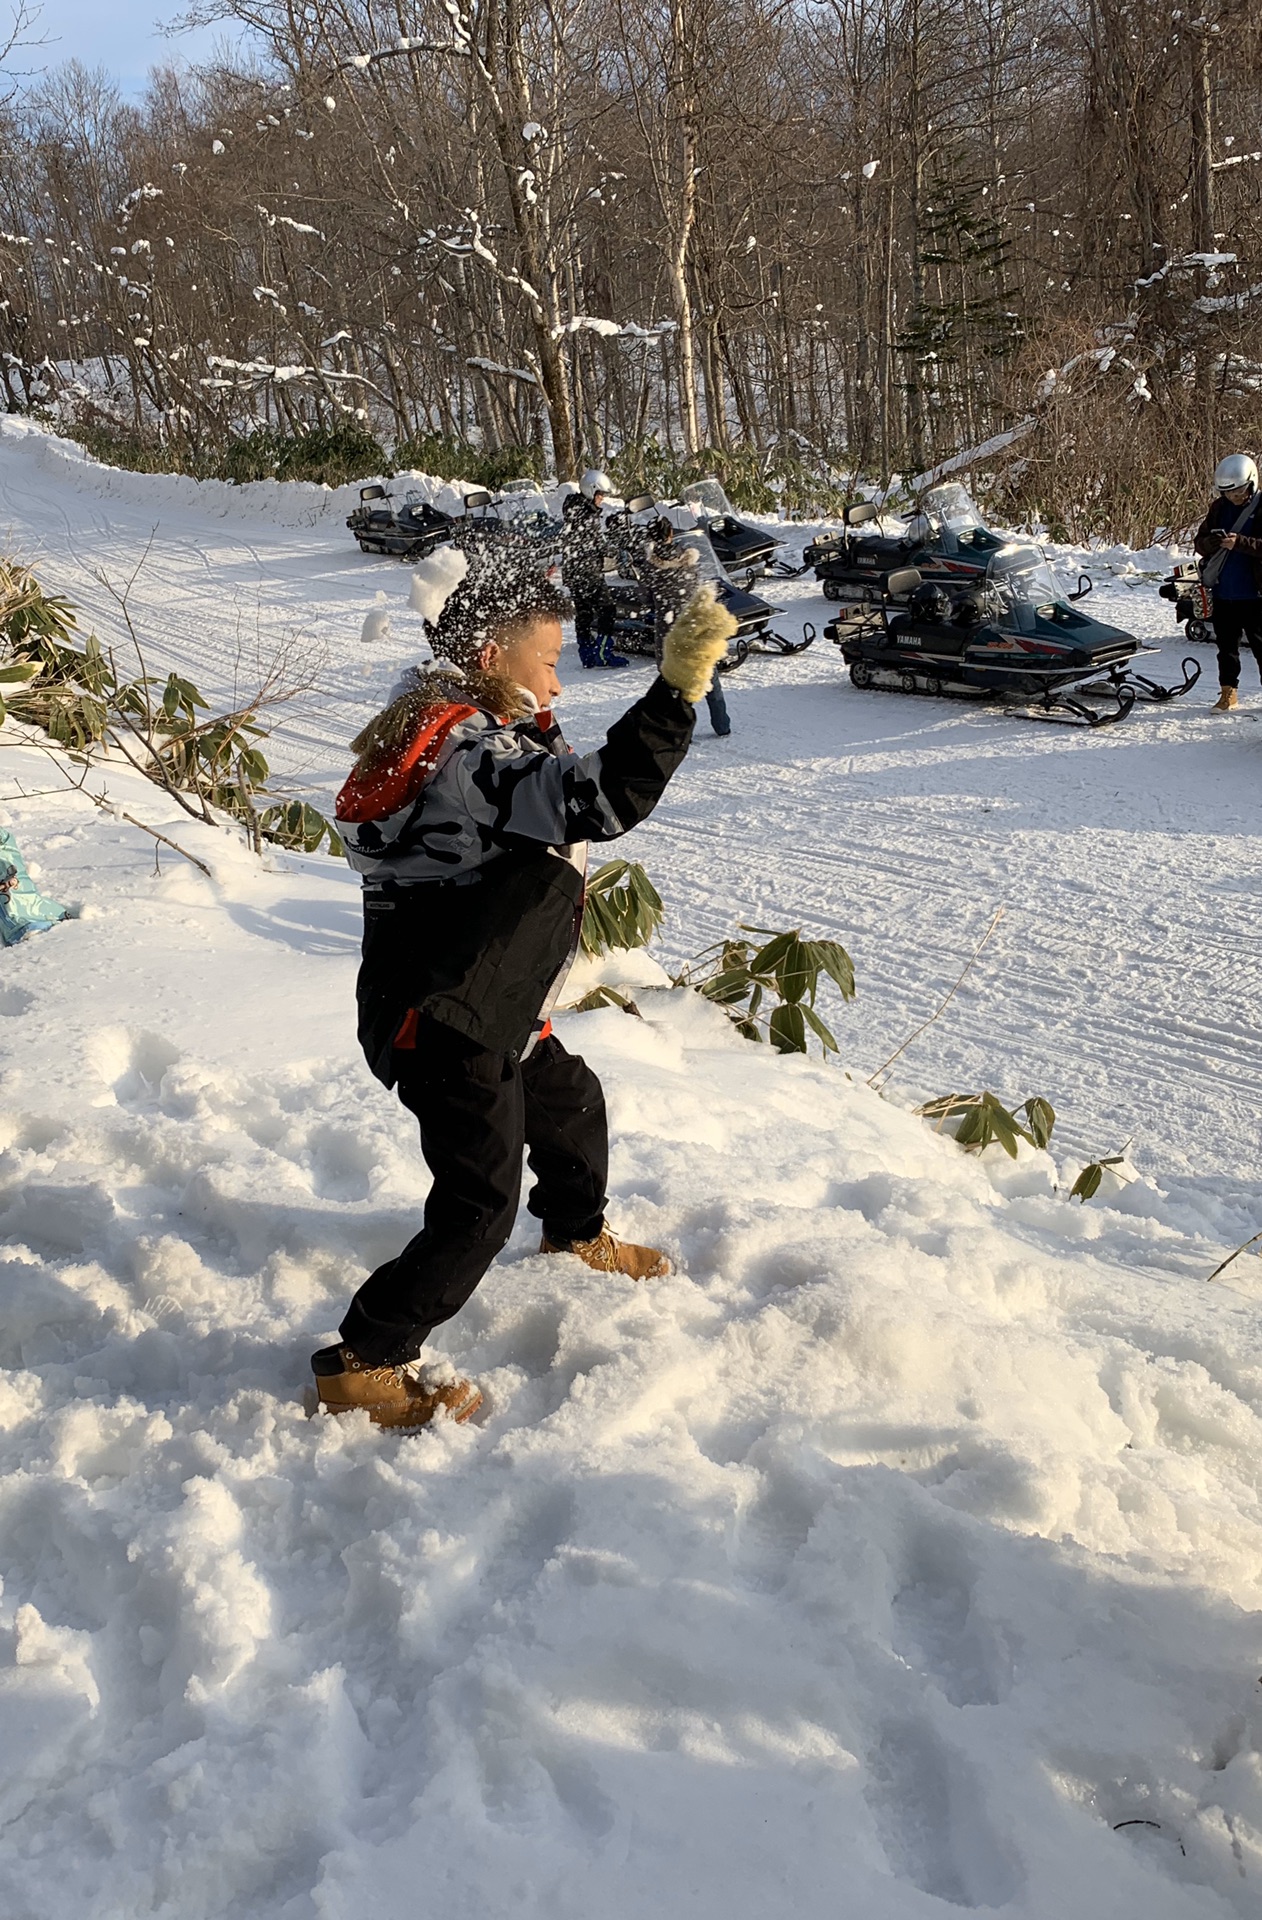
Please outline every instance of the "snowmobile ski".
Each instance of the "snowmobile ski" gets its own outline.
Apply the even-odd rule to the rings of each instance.
[[[1201,675],[1201,662],[1185,656],[1181,664],[1184,677],[1182,683],[1176,686],[1168,686],[1154,681],[1145,676],[1128,671],[1122,678],[1125,684],[1133,689],[1137,699],[1158,703],[1163,703],[1186,694],[1195,686]]]
[[[812,645],[817,636],[813,623],[804,622],[802,639],[796,641],[769,629],[754,636],[750,643],[749,652],[782,657],[792,656],[803,652]]]

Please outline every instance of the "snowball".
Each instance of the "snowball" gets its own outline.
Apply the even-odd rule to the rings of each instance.
[[[361,631],[361,642],[374,642],[388,638],[390,629],[390,617],[385,605],[385,594],[379,591],[376,597],[377,605],[366,614]]]
[[[409,600],[410,610],[421,615],[430,626],[436,625],[451,594],[465,577],[468,570],[467,556],[460,549],[447,545],[438,548],[418,565],[413,572]]]
[[[861,170],[864,178],[871,181],[879,165],[879,160],[871,160],[863,165]]]

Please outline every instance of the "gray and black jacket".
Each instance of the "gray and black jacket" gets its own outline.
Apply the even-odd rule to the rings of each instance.
[[[364,876],[364,942],[358,988],[360,1041],[373,1074],[390,1086],[397,1078],[396,1040],[412,1012],[456,1030],[477,1046],[515,1055],[528,1045],[541,1011],[571,958],[583,895],[582,842],[613,840],[649,816],[687,751],[694,725],[693,707],[660,677],[611,728],[603,746],[585,756],[571,752],[550,715],[504,722],[481,708],[459,705],[459,690],[435,715],[421,790],[405,804],[367,819],[348,797],[355,777],[339,797],[338,822],[350,863]]]

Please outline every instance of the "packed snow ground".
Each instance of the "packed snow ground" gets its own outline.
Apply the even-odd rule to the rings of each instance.
[[[748,1920],[802,1909],[910,1920],[976,1907],[1030,1920],[1199,1920],[1256,1913],[1262,1872],[1262,1277],[1252,1254],[1207,1288],[1210,1268],[1260,1226],[1258,695],[1235,722],[1210,719],[1211,686],[1096,736],[849,688],[825,642],[792,662],[752,662],[727,682],[735,734],[698,743],[655,818],[627,843],[667,896],[669,961],[747,920],[840,937],[857,960],[859,1000],[835,1013],[846,1067],[778,1058],[748,1046],[696,995],[638,986],[643,1023],[613,1011],[564,1017],[564,1035],[604,1076],[615,1126],[614,1224],[669,1246],[680,1274],[642,1289],[535,1254],[529,1221],[441,1346],[485,1388],[485,1418],[403,1439],[304,1415],[306,1362],[363,1272],[408,1236],[425,1180],[410,1125],[359,1062],[351,1012],[359,916],[353,876],[326,858],[256,860],[121,770],[93,783],[208,862],[214,881],[79,796],[12,726],[0,737],[6,821],[74,920],[1,956],[0,1640],[0,1882],[5,1920],[410,1920],[411,1914]],[[278,719],[276,785],[329,803],[351,734],[416,647],[405,569],[359,556],[341,523],[349,490],[219,487],[108,472],[21,424],[0,423],[0,540],[119,639],[118,609],[93,574],[136,578],[131,603],[153,667],[179,666],[217,698],[294,635],[315,681]],[[906,1111],[926,1094],[979,1085],[1058,1106],[1052,1156],[973,1161]],[[1144,556],[1113,555],[1097,576],[1101,607],[1139,632],[1173,632]],[[884,1101],[864,1080],[945,991],[999,905],[1007,915],[950,1012],[909,1050]],[[590,746],[646,674],[573,676],[568,731]],[[1139,1178],[1083,1209],[1063,1192],[1079,1163],[1130,1139]],[[777,589],[791,621],[826,617],[809,579]],[[358,629],[380,588],[395,636],[366,654]]]

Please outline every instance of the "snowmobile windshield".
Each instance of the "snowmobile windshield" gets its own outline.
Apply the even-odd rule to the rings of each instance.
[[[531,485],[526,489],[525,483],[512,483],[511,488],[506,490],[497,503],[502,519],[522,519],[545,520],[549,517],[546,499],[536,486]]]
[[[923,495],[919,504],[921,513],[956,531],[984,525],[978,509],[965,488],[960,483],[947,483],[930,489]]]
[[[727,582],[729,577],[718,560],[709,537],[700,527],[679,535],[674,544],[680,550],[687,548],[697,552],[696,576],[698,581]]]
[[[710,519],[731,517],[732,509],[723,487],[716,478],[711,477],[682,489],[681,498],[701,518]]]
[[[1037,547],[1025,545],[997,554],[991,565],[991,577],[996,583],[1009,588],[1015,597],[1035,602],[1062,597],[1063,590],[1045,556]]]
[[[1053,617],[1055,607],[1063,601],[1062,589],[1052,569],[1041,555],[1032,560],[1028,558],[1029,549],[1022,555],[1014,556],[1016,562],[995,575],[994,586],[1000,597],[1000,603],[1014,615],[1022,628],[1031,627],[1036,616]]]

